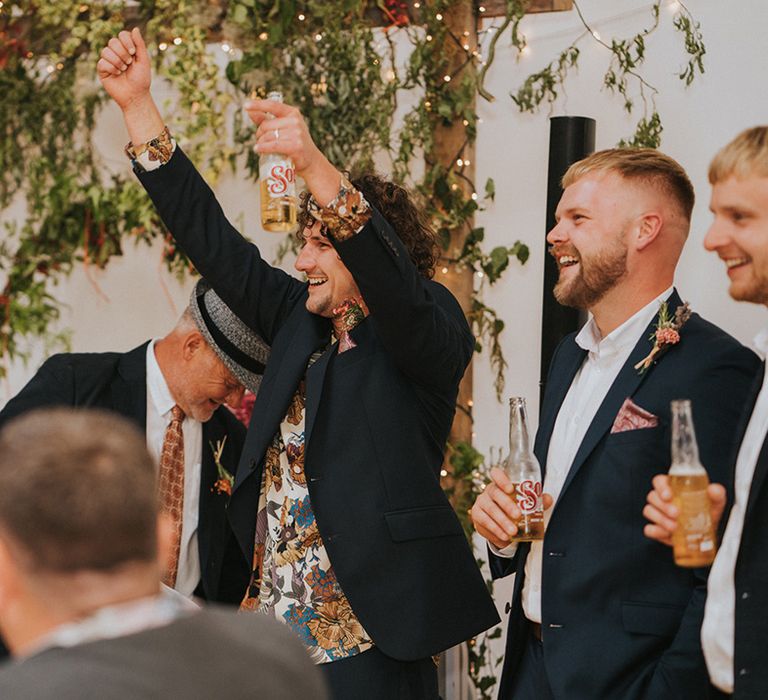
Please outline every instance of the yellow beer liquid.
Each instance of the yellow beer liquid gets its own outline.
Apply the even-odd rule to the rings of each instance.
[[[260,186],[261,210],[261,218],[262,226],[266,231],[275,232],[289,232],[295,230],[297,222],[297,210],[295,198],[289,196],[271,197],[267,189],[268,181],[262,180]]]
[[[518,529],[517,535],[510,538],[510,543],[528,542],[540,540],[544,538],[545,527],[543,509],[540,499],[537,509],[532,512],[522,514],[520,519],[515,522]],[[518,484],[513,484],[513,490],[510,495],[519,505],[519,500],[517,492]]]
[[[672,536],[675,563],[682,567],[697,567],[708,566],[713,562],[716,552],[716,540],[710,513],[710,505],[707,489],[709,482],[707,474],[670,474],[668,478],[673,494],[673,501],[679,511],[678,525]]]

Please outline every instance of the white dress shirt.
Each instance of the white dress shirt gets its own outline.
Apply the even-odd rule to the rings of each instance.
[[[557,505],[557,501],[573,461],[590,425],[613,383],[641,336],[658,312],[660,305],[673,292],[670,287],[605,337],[601,338],[598,327],[591,316],[574,341],[589,354],[575,376],[558,413],[549,445],[543,490],[552,496],[556,504],[545,513],[545,524],[548,524]],[[525,566],[525,580],[522,593],[522,603],[525,615],[531,621],[541,623],[541,597],[543,541],[532,542]],[[514,555],[516,544],[500,550],[490,548],[499,555],[510,557]]]
[[[759,453],[768,432],[768,382],[765,377],[738,454],[735,472],[735,498],[721,545],[709,574],[707,598],[701,636],[703,650],[712,683],[725,692],[732,693],[734,684],[735,602],[736,595],[734,575],[751,485]],[[754,340],[755,347],[764,359],[768,351],[768,326]]]
[[[191,596],[200,581],[201,573],[198,546],[198,522],[201,475],[202,435],[202,424],[187,415],[182,424],[184,447],[184,492],[183,517],[179,559],[175,590],[186,596]],[[171,419],[171,410],[176,403],[171,394],[156,359],[154,351],[155,340],[148,345],[146,360],[147,394],[146,437],[148,450],[159,467],[160,458],[166,429]]]

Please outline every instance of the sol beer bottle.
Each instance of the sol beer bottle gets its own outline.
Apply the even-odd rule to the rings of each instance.
[[[672,424],[672,441],[671,445],[672,463],[669,472],[669,480],[674,502],[679,511],[678,524],[672,536],[675,564],[684,567],[697,567],[711,565],[716,553],[715,536],[710,511],[710,503],[707,491],[709,481],[707,473],[700,462],[689,400],[677,400],[671,402]]]
[[[261,182],[260,186],[261,204],[261,221],[263,229],[273,232],[289,232],[295,229],[297,221],[297,202],[294,164],[290,159],[280,154],[265,154],[261,156],[259,166]],[[278,102],[283,102],[282,92],[269,92],[266,99]]]
[[[509,454],[502,466],[507,475],[513,483],[514,489],[511,495],[516,502],[521,512],[521,517],[516,523],[518,530],[517,536],[510,538],[510,542],[523,542],[544,539],[544,520],[541,475],[540,466],[529,445],[525,399],[521,397],[510,397]]]

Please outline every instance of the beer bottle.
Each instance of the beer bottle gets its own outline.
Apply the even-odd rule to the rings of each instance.
[[[518,530],[517,535],[511,538],[509,542],[523,542],[544,539],[544,521],[541,473],[538,461],[530,448],[525,401],[523,397],[510,397],[509,453],[502,466],[513,485],[514,489],[511,495],[516,502],[522,514],[516,523]]]
[[[673,496],[673,501],[679,512],[677,527],[672,536],[675,563],[682,567],[698,567],[710,565],[715,557],[716,550],[715,535],[710,512],[710,503],[707,491],[709,481],[707,473],[700,462],[691,409],[690,400],[671,401],[672,425],[672,462],[669,472],[669,481]]]
[[[297,201],[295,177],[295,169],[292,160],[282,154],[263,154],[260,159],[259,168],[261,181],[260,185],[261,207],[261,222],[264,229],[271,232],[289,232],[295,229],[297,221]],[[267,99],[279,102],[283,101],[282,93],[274,91],[267,94]]]

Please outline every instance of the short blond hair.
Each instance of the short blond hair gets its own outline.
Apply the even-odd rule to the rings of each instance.
[[[763,177],[768,177],[768,126],[758,126],[746,130],[742,132],[716,154],[710,165],[708,174],[709,182],[713,185],[732,176],[741,177],[752,175]]]
[[[695,195],[693,186],[683,167],[672,158],[654,149],[644,148],[615,148],[599,151],[571,165],[562,178],[562,187],[566,188],[587,174],[602,172],[615,172],[628,181],[642,182],[660,190],[664,194],[670,197],[678,206],[687,221],[689,222],[695,201]]]

